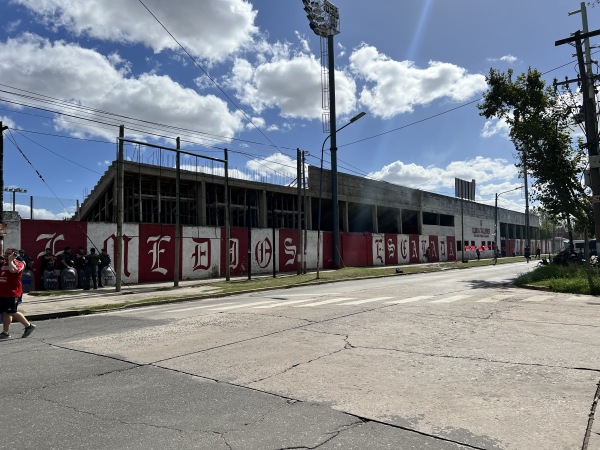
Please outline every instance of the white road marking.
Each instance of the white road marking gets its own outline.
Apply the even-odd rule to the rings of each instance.
[[[125,309],[123,310],[117,310],[108,312],[105,314],[123,314],[132,313],[154,309],[160,308],[165,306],[164,304],[162,305],[150,306],[146,306],[139,308],[138,307]],[[89,315],[91,316],[83,316],[86,317],[93,317],[93,315]]]
[[[265,309],[278,307],[307,302],[316,300],[318,299],[312,298],[308,298],[310,299],[305,299],[286,301],[279,302],[267,305],[254,307],[253,309]]]
[[[293,306],[297,308],[304,307],[309,307],[323,305],[333,303],[342,302],[348,300],[353,300],[353,298],[345,298],[341,297],[343,298],[337,298],[326,300],[321,301],[308,304],[299,305]]]
[[[564,300],[569,302],[573,301],[586,301],[590,300],[590,298],[586,296],[572,296]]]
[[[476,301],[479,303],[494,303],[511,297],[514,295],[508,294],[497,294],[499,295],[494,295],[490,297],[478,300]]]
[[[230,306],[220,307],[216,307],[212,309],[208,309],[211,311],[215,310],[222,311],[249,307],[254,306],[268,304],[275,302],[272,299],[268,301],[253,302],[249,303],[237,304]],[[215,306],[219,306],[217,305],[212,305]]]
[[[400,304],[414,302],[422,300],[424,300],[432,298],[434,296],[428,295],[424,296],[417,296],[399,300],[397,300],[386,302],[386,304]]]
[[[368,299],[353,301],[344,303],[343,306],[348,305],[358,305],[366,303],[375,302],[381,301],[389,299],[394,297],[375,297],[377,298],[372,298]]]
[[[172,310],[168,310],[169,313],[181,312],[194,310],[197,309],[202,309],[219,307],[234,304],[231,302],[225,302],[227,303],[214,304],[206,305],[202,305],[191,307]]]
[[[527,297],[522,300],[522,301],[527,302],[540,302],[554,298],[552,297],[554,296],[544,295],[539,295],[537,296]]]
[[[274,296],[270,298],[287,297],[292,297],[309,296],[313,296],[314,298],[315,294],[314,293],[298,294],[287,294],[287,293],[280,296]],[[329,293],[326,295],[339,295],[339,293]]]
[[[456,295],[429,302],[431,303],[441,304],[444,303],[451,303],[457,301],[462,300],[466,298],[472,297],[472,295]]]

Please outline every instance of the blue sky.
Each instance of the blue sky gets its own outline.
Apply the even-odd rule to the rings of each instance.
[[[4,133],[4,183],[29,191],[17,197],[22,215],[29,218],[29,195],[34,196],[34,218],[52,218],[63,213],[90,192],[115,156],[119,123],[126,123],[126,137],[175,146],[175,137],[181,136],[183,149],[221,158],[223,146],[231,149],[231,165],[247,178],[288,182],[295,178],[296,147],[309,152],[308,163],[318,166],[322,141],[327,137],[322,128],[320,38],[310,30],[301,0],[201,0],[124,0],[4,0],[0,32],[0,117],[11,130]],[[477,181],[477,201],[493,204],[495,194],[521,185],[514,164],[515,152],[502,124],[480,117],[476,105],[486,88],[485,77],[491,67],[520,74],[530,67],[540,70],[548,81],[577,75],[573,47],[553,45],[582,27],[581,16],[567,13],[580,8],[580,1],[552,0],[485,2],[478,0],[374,0],[370,2],[338,0],[341,33],[335,37],[337,127],[363,110],[367,115],[338,133],[338,164],[341,171],[453,196],[455,177]],[[520,190],[501,196],[500,206],[523,211],[524,200]],[[128,157],[148,162],[157,157],[154,150],[127,148]],[[600,28],[600,7],[588,7],[589,30]],[[5,194],[5,209],[12,198]]]

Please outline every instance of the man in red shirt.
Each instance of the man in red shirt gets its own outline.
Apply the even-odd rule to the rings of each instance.
[[[36,326],[28,321],[22,313],[17,311],[19,297],[22,295],[22,286],[21,279],[22,273],[25,267],[24,263],[16,259],[18,255],[16,249],[12,248],[7,248],[4,255],[5,259],[0,269],[0,311],[3,317],[3,330],[0,334],[0,339],[5,339],[10,338],[9,329],[10,325],[13,320],[17,321],[25,327],[22,337],[26,338],[35,330]]]

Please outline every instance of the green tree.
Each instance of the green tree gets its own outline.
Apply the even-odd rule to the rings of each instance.
[[[580,178],[587,161],[583,145],[573,146],[570,127],[572,121],[570,108],[563,106],[558,93],[551,87],[547,86],[539,71],[529,68],[527,72],[520,75],[513,81],[513,71],[509,69],[506,74],[492,69],[486,78],[489,88],[479,106],[481,116],[505,120],[509,127],[509,136],[514,145],[518,155],[516,165],[523,175],[525,170],[532,178],[531,199],[539,202],[548,215],[554,219],[562,218],[569,222],[572,216],[579,223],[588,222],[591,216],[591,206]]]

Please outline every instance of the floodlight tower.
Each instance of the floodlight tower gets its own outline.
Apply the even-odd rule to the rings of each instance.
[[[304,6],[309,22],[310,27],[321,39],[321,60],[323,68],[325,67],[325,60],[327,60],[327,77],[322,76],[323,94],[323,110],[329,110],[329,123],[324,122],[324,132],[330,133],[331,170],[333,214],[333,256],[334,268],[338,268],[340,264],[339,237],[339,214],[337,172],[336,112],[335,103],[334,49],[334,36],[340,32],[339,25],[339,9],[333,4],[327,0],[312,1],[303,0]]]

